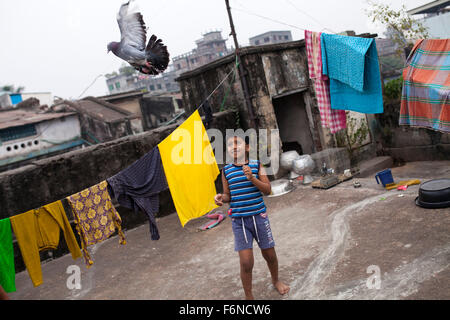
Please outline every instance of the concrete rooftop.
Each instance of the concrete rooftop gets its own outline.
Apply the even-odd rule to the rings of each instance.
[[[291,292],[282,298],[272,287],[268,268],[254,242],[255,265],[253,275],[253,286],[255,299],[450,299],[450,208],[429,210],[417,207],[414,202],[419,186],[410,186],[407,191],[385,190],[372,177],[349,180],[326,191],[301,185],[289,194],[266,199],[279,262],[279,277],[291,286]],[[189,222],[183,230],[175,213],[157,220],[161,237],[160,241],[151,241],[147,224],[125,232],[128,244],[120,247],[117,236],[90,248],[94,262],[90,270],[85,267],[82,259],[73,261],[70,255],[42,264],[44,284],[34,289],[26,270],[16,275],[17,292],[10,294],[11,299],[221,299],[243,299],[243,292],[239,275],[239,259],[233,248],[233,236],[229,217],[214,229],[202,232],[196,231],[207,219],[202,218]],[[450,161],[414,162],[392,169],[395,181],[417,178],[423,181],[435,178],[450,177]],[[67,267],[74,264],[81,267],[81,289],[67,289]],[[381,278],[381,289],[368,289],[366,281],[372,274],[366,272],[369,266],[379,266]],[[354,189],[353,180],[361,181],[362,187]]]

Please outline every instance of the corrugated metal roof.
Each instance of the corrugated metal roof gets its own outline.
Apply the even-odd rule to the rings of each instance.
[[[20,126],[28,124],[37,123],[54,119],[65,117],[76,114],[76,113],[72,112],[58,113],[37,113],[28,111],[20,110],[12,110],[8,111],[4,111],[0,112],[0,130],[3,129],[13,127]]]

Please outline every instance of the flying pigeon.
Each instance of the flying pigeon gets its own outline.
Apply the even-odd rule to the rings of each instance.
[[[169,54],[165,45],[163,44],[161,39],[157,39],[156,35],[152,35],[146,46],[146,27],[141,12],[130,13],[129,10],[131,0],[121,6],[117,18],[118,23],[121,34],[121,42],[110,42],[107,47],[108,53],[111,51],[118,57],[126,61],[137,70],[144,74],[157,75],[162,72],[167,68],[169,61]]]

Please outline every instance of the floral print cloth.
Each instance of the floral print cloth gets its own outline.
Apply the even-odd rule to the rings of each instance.
[[[98,184],[82,191],[67,198],[74,214],[77,230],[80,236],[84,258],[88,267],[92,266],[93,262],[86,248],[91,245],[101,242],[107,239],[114,233],[117,227],[119,238],[119,244],[127,244],[121,228],[121,218],[113,205],[107,189],[107,181],[105,180]]]

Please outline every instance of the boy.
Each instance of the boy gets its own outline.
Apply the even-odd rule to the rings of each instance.
[[[249,145],[247,141],[237,135],[227,139],[227,151],[233,158],[233,163],[225,166],[222,172],[223,193],[215,196],[214,200],[217,205],[222,206],[224,202],[229,202],[235,243],[235,251],[238,251],[240,260],[240,273],[246,300],[253,300],[252,287],[252,271],[254,263],[253,250],[253,240],[255,238],[261,250],[262,255],[266,261],[270,271],[273,285],[282,296],[289,291],[289,287],[278,279],[278,261],[274,247],[275,243],[273,239],[262,193],[268,195],[271,191],[271,185],[264,169],[257,160],[248,160]]]

